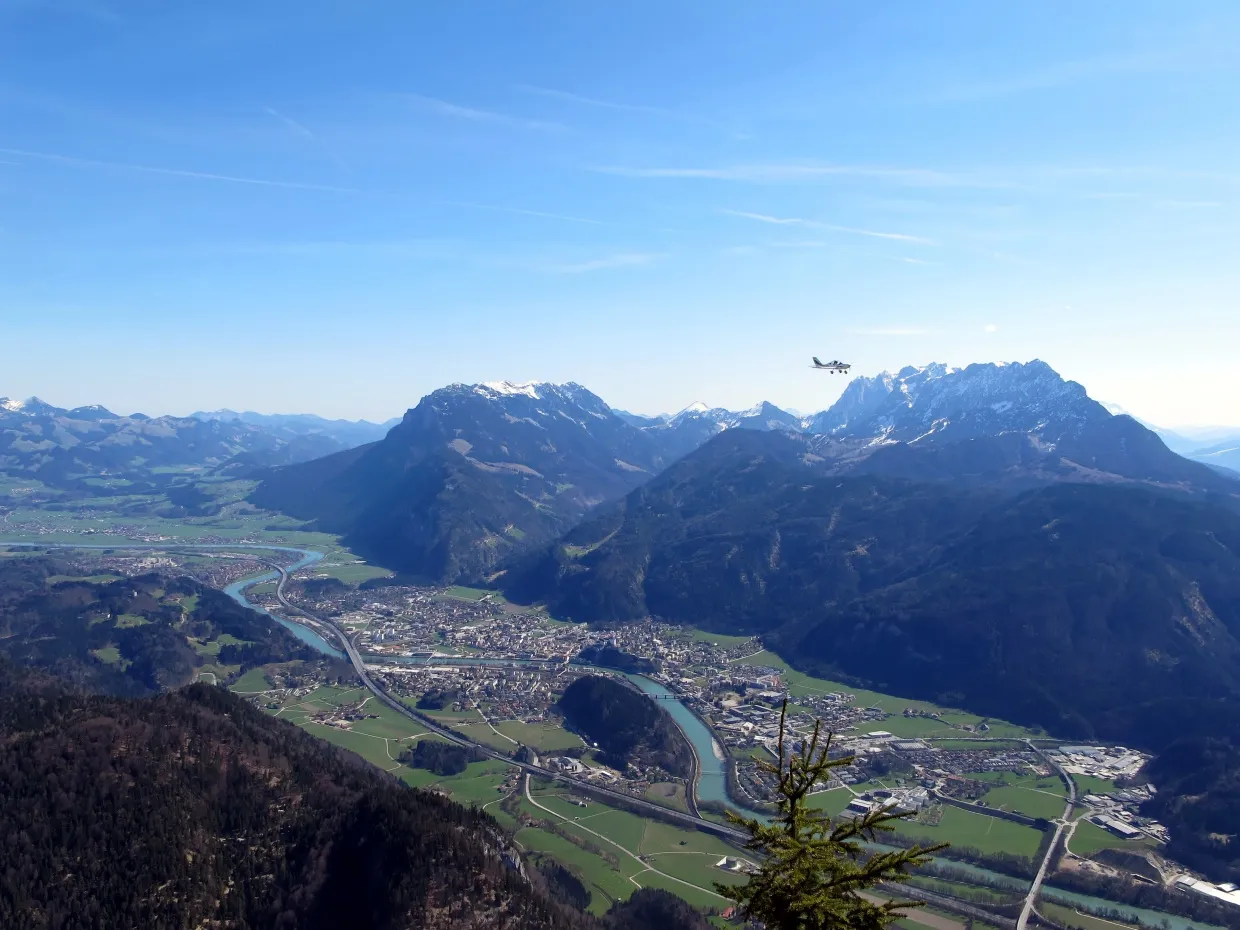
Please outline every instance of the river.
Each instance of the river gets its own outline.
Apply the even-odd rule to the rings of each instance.
[[[658,699],[695,748],[700,765],[697,795],[699,801],[717,801],[743,815],[754,816],[754,812],[739,807],[729,798],[722,754],[706,725],[664,685],[643,675],[625,672],[627,678],[646,694]],[[1134,907],[1045,885],[1041,896],[1058,903],[1094,912],[1117,910],[1153,929],[1167,925],[1172,930],[1222,930],[1211,925],[1163,913]],[[278,580],[280,572],[270,571],[234,582],[224,589],[226,594],[240,604],[270,616],[302,641],[321,652],[339,658],[345,655],[310,627],[279,617],[250,602],[243,591],[257,584]],[[247,544],[167,545],[132,544],[108,545],[29,544],[47,548],[108,549],[247,550],[297,553],[299,559],[285,569],[290,573],[321,560],[323,553],[289,547]],[[1028,882],[965,863],[945,859],[943,866],[967,872],[983,884],[1020,890],[1028,889]],[[406,664],[549,664],[538,660],[500,659],[437,656],[429,658],[403,659]]]

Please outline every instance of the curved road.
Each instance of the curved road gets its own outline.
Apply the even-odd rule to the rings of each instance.
[[[669,818],[742,844],[748,839],[748,835],[730,827],[684,813],[602,786],[588,784],[534,764],[518,761],[491,748],[463,738],[420,715],[392,697],[371,678],[360,654],[349,636],[331,620],[314,615],[290,603],[283,592],[289,576],[284,567],[276,566],[281,575],[275,593],[280,604],[291,613],[313,620],[329,628],[342,644],[356,673],[366,687],[386,706],[425,727],[443,738],[459,745],[469,746],[491,759],[521,768],[526,773],[568,785],[582,792],[620,801],[661,817]]]

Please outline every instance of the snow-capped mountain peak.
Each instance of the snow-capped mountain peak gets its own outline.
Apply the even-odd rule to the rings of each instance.
[[[894,375],[885,372],[873,378],[858,377],[851,382],[834,406],[807,421],[808,432],[842,436],[883,436],[905,442],[925,435],[933,425],[935,435],[947,433],[956,438],[1043,429],[1049,422],[1059,429],[1108,418],[1111,414],[1101,405],[1089,398],[1082,385],[1062,379],[1045,361],[973,364],[961,369],[936,363],[921,367],[907,366]]]
[[[498,395],[509,396],[521,395],[535,399],[540,399],[539,389],[544,383],[534,382],[516,383],[508,381],[500,381],[498,382],[485,382],[476,386],[475,390],[481,393],[488,391]]]

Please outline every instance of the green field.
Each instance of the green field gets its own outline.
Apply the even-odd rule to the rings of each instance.
[[[118,665],[122,663],[122,658],[117,647],[112,646],[102,648],[93,650],[92,654],[101,661],[107,664],[114,665]]]
[[[241,640],[227,633],[222,633],[214,640],[203,642],[191,639],[190,644],[199,655],[214,657],[218,656],[220,649],[226,645],[244,645],[247,641]]]
[[[895,826],[897,831],[906,836],[926,839],[935,843],[946,842],[956,846],[975,848],[986,854],[1003,853],[1034,857],[1043,838],[1042,832],[1027,826],[950,806],[943,806],[941,824],[934,826],[899,821]],[[949,850],[939,855],[952,855]]]
[[[1038,903],[1038,910],[1050,918],[1067,927],[1083,930],[1117,930],[1117,928],[1130,928],[1137,930],[1140,925],[1121,923],[1108,919],[1104,919],[1080,912],[1073,908],[1051,902],[1043,897]]]
[[[926,730],[942,728],[942,734],[966,735],[959,727],[969,725],[975,728],[985,722],[990,729],[983,735],[989,738],[1036,736],[1040,733],[1007,722],[986,718],[957,709],[943,707],[929,702],[885,694],[855,687],[838,682],[817,678],[791,668],[789,664],[775,653],[765,651],[738,661],[748,666],[765,666],[779,669],[787,690],[793,698],[810,695],[843,692],[854,694],[856,705],[862,707],[876,707],[894,716],[884,721],[870,721],[863,726],[865,730],[885,730],[901,735],[917,736],[930,735]],[[922,718],[903,718],[902,713],[906,707],[942,715],[942,721]]]
[[[431,771],[401,766],[396,775],[413,787],[425,788],[433,786],[447,791],[453,800],[465,805],[480,806],[503,797],[498,788],[511,767],[501,762],[489,760],[469,764],[464,772],[453,776],[441,776]]]
[[[495,592],[484,589],[456,585],[448,588],[443,592],[445,596],[466,600],[474,601],[478,601],[489,595],[495,596]]]
[[[97,584],[109,583],[113,581],[120,580],[121,576],[113,574],[96,574],[85,576],[61,575],[50,575],[45,580],[45,584],[52,585],[69,581]]]
[[[334,578],[346,584],[356,585],[372,579],[393,577],[391,571],[356,560],[340,561],[325,555],[324,559],[295,574],[300,581],[316,578]]]
[[[621,865],[618,872],[601,859],[584,854],[595,861],[595,875],[582,877],[596,887],[617,887],[612,880],[603,881],[596,871],[600,866],[615,876],[634,876],[639,885],[666,889],[700,907],[720,906],[725,902],[712,891],[712,882],[738,880],[735,875],[714,868],[714,863],[724,856],[736,856],[742,854],[722,840],[711,835],[642,818],[591,800],[584,809],[569,802],[562,791],[534,779],[534,799],[562,819],[561,827],[616,853]],[[548,818],[548,814],[523,801],[522,808],[533,817]],[[627,897],[636,887],[630,881],[620,897]],[[577,863],[584,855],[578,849],[569,863]],[[642,856],[646,869],[631,856]]]
[[[724,648],[729,648],[741,645],[754,639],[750,636],[739,636],[715,633],[697,629],[690,629],[690,638],[695,641],[709,643]]]
[[[1062,782],[1055,778],[1054,784],[1047,788],[1042,788],[1020,785],[993,788],[981,798],[988,806],[1049,820],[1058,818],[1063,815],[1066,802]],[[1059,788],[1059,792],[1054,791],[1055,786]]]
[[[1073,780],[1077,787],[1078,797],[1087,794],[1109,794],[1117,790],[1114,781],[1086,775],[1071,775]]]
[[[685,785],[673,783],[656,783],[646,790],[645,797],[653,802],[685,812],[689,812],[685,796]]]
[[[240,693],[251,693],[265,691],[271,689],[271,683],[262,667],[249,670],[230,686],[230,690]]]
[[[809,807],[823,811],[832,818],[838,817],[847,807],[854,797],[853,793],[844,788],[837,788],[818,792],[808,796],[807,803]]]
[[[1069,851],[1080,856],[1088,857],[1104,849],[1141,849],[1157,845],[1154,841],[1147,838],[1131,840],[1124,840],[1092,822],[1081,819],[1077,824],[1068,845]]]
[[[618,870],[598,856],[581,849],[562,837],[542,829],[526,827],[515,833],[515,840],[525,849],[551,855],[578,877],[591,893],[590,913],[602,915],[614,901],[627,899],[637,887],[628,877],[642,871],[642,864],[623,856]]]
[[[541,753],[557,751],[584,746],[583,742],[579,736],[566,730],[562,726],[552,723],[527,723],[510,720],[495,723],[495,727],[502,733]]]

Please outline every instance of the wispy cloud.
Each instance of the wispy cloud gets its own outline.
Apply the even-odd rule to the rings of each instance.
[[[678,112],[660,107],[606,100],[555,89],[531,85],[517,85],[516,89],[523,93],[550,98],[592,107],[678,118],[693,118]]]
[[[928,265],[937,264],[936,262],[928,261],[928,260],[904,256],[899,256],[895,260],[905,263],[920,265]]]
[[[804,218],[790,217],[781,217],[744,211],[721,209],[720,213],[774,225],[789,226],[797,226],[855,235],[927,245],[937,245],[937,241],[923,237],[901,233],[881,231],[830,224]]]
[[[611,255],[596,259],[576,263],[545,266],[546,271],[563,274],[578,274],[617,268],[646,265],[666,256],[662,253],[622,253]]]
[[[551,212],[500,205],[495,205],[456,201],[443,201],[448,205],[487,211],[509,213],[519,215],[558,220],[575,223],[594,225],[617,225],[609,221]]]
[[[335,193],[362,194],[367,192],[358,189],[338,186],[221,174],[216,173],[89,159],[58,154],[11,148],[0,147],[0,153],[20,157],[56,163],[71,167],[91,169],[130,172],[266,187],[308,190]]]
[[[983,326],[983,332],[990,334],[997,332],[999,328],[996,324],[991,323]]]
[[[592,169],[597,172],[626,177],[653,179],[695,179],[761,183],[800,182],[840,177],[863,177],[916,186],[936,186],[1008,187],[1004,182],[928,169],[856,165],[794,163],[768,163],[714,167],[655,167],[599,166]]]
[[[305,126],[293,119],[271,107],[264,107],[265,112],[272,117],[283,124],[293,133],[310,142],[319,149],[342,170],[347,173],[352,173],[348,166],[340,156]]]
[[[786,218],[763,214],[729,209],[720,209],[721,214],[730,215],[776,225],[819,226],[816,222],[805,219],[793,217]]]
[[[750,138],[744,134],[736,133],[733,128],[715,120],[695,114],[658,106],[617,101],[598,98],[562,90],[533,85],[517,85],[515,89],[523,93],[588,107],[641,114],[706,126],[734,134],[739,138]]]
[[[342,186],[262,178],[99,160],[46,152],[0,147],[0,154],[53,163],[76,169],[146,174],[222,183],[334,193],[399,200],[410,199],[399,194]],[[433,202],[445,206],[492,211],[576,223],[598,225],[615,225],[606,221],[552,212],[501,205],[439,200]],[[23,167],[27,163],[4,161],[0,163]]]
[[[988,100],[1025,93],[1069,87],[1089,81],[1161,70],[1173,66],[1173,57],[1164,48],[1156,54],[1136,54],[1056,63],[1033,71],[990,78],[973,78],[943,83],[929,90],[928,99],[939,102],[964,102]]]
[[[310,140],[317,140],[312,132],[304,126],[287,116],[271,107],[265,107],[264,111],[275,119],[283,124],[296,134]]]
[[[899,326],[891,326],[889,327],[865,328],[854,328],[847,331],[850,335],[888,337],[904,337],[928,335],[930,331],[922,328]]]
[[[567,127],[558,123],[532,119],[460,105],[439,99],[416,94],[409,93],[402,95],[404,99],[411,101],[426,109],[444,116],[470,122],[503,126],[528,130],[555,132],[567,132]]]

